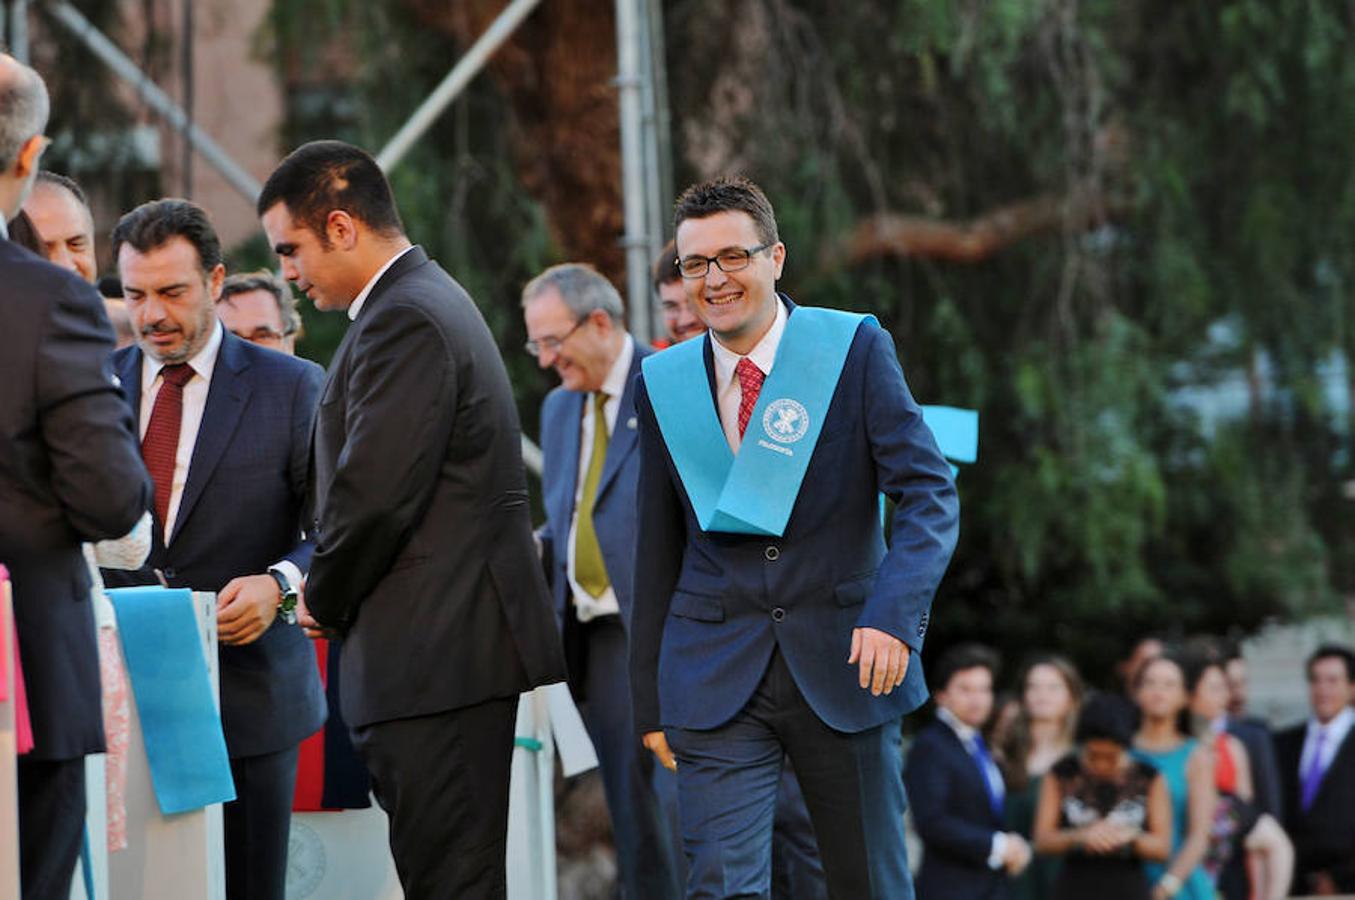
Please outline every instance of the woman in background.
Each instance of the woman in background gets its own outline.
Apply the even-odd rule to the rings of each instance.
[[[1133,756],[1154,766],[1164,776],[1171,799],[1173,826],[1172,856],[1166,866],[1147,862],[1146,869],[1155,900],[1177,897],[1183,900],[1215,900],[1214,885],[1202,865],[1209,846],[1216,802],[1212,756],[1209,749],[1193,738],[1185,667],[1178,658],[1168,653],[1142,665],[1134,681],[1135,700],[1142,716],[1133,740]]]
[[[1032,660],[1023,670],[1018,680],[1018,707],[999,744],[1007,788],[1007,826],[1030,841],[1033,834],[1037,803],[1041,795],[1041,781],[1053,765],[1073,750],[1074,734],[1084,693],[1083,681],[1075,668],[1065,657],[1046,655]],[[1011,893],[1014,900],[1045,900],[1051,896],[1060,865],[1060,858],[1036,856],[1031,865],[1013,882]]]
[[[1117,699],[1098,694],[1083,707],[1076,728],[1077,749],[1058,760],[1041,780],[1034,830],[1034,852],[1064,859],[1049,895],[1056,900],[1149,900],[1151,889],[1143,863],[1150,860],[1161,861],[1169,856],[1171,840],[1171,805],[1165,780],[1151,765],[1135,759],[1127,752],[1133,733]]]
[[[1205,867],[1215,881],[1233,853],[1246,853],[1249,858],[1248,872],[1253,896],[1259,900],[1277,900],[1287,896],[1291,881],[1294,859],[1293,847],[1280,824],[1269,814],[1258,814],[1252,804],[1254,793],[1249,755],[1242,742],[1226,731],[1226,715],[1230,694],[1222,656],[1201,651],[1185,658],[1187,688],[1190,693],[1190,707],[1202,740],[1212,751],[1218,796],[1210,850],[1206,857]]]

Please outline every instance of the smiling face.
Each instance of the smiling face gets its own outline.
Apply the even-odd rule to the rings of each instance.
[[[224,279],[224,266],[219,264],[210,272],[203,272],[196,248],[185,237],[177,236],[144,254],[125,242],[119,249],[118,264],[125,299],[139,346],[152,358],[164,364],[182,363],[192,358],[208,341],[216,321],[212,308]]]
[[[296,285],[320,310],[348,309],[366,282],[345,257],[344,248],[331,240],[328,245],[311,229],[293,218],[285,203],[279,202],[262,214],[261,221],[269,242],[279,257],[283,278]]]
[[[1352,685],[1344,661],[1338,657],[1324,657],[1313,661],[1308,672],[1308,680],[1311,706],[1318,721],[1325,724],[1335,717],[1352,702]]]
[[[699,336],[706,331],[704,324],[696,317],[688,301],[682,280],[660,284],[658,291],[662,316],[668,336],[673,343],[680,343],[691,338]]]
[[[781,275],[786,257],[785,245],[779,242],[753,255],[747,268],[727,274],[713,262],[703,277],[682,279],[686,295],[697,316],[709,326],[723,345],[736,353],[747,354],[768,329],[776,315],[775,284]],[[676,242],[680,259],[692,256],[717,257],[723,251],[753,248],[763,243],[751,216],[741,211],[725,211],[702,218],[685,218],[677,228]]]
[[[50,262],[75,273],[88,282],[95,282],[97,270],[94,245],[94,224],[89,211],[63,186],[40,180],[23,206],[43,240],[45,256]]]
[[[528,339],[539,344],[538,365],[542,368],[554,368],[566,390],[595,391],[601,388],[614,361],[619,348],[614,338],[616,331],[608,315],[603,310],[592,310],[581,323],[569,308],[555,287],[547,286],[527,303],[523,310]]]

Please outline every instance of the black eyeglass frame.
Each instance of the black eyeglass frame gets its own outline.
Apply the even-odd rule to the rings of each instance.
[[[681,277],[688,280],[694,280],[706,277],[713,262],[725,274],[743,270],[750,265],[754,255],[775,246],[775,242],[760,244],[750,248],[730,248],[715,257],[708,257],[697,255],[693,255],[676,259],[676,264]],[[742,253],[741,262],[731,268],[720,261],[721,256],[731,255],[735,249]],[[686,264],[698,261],[704,262],[703,267],[699,273],[695,272],[689,273],[686,269]]]

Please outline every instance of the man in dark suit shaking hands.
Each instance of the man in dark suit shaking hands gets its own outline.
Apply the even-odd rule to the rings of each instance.
[[[8,241],[5,223],[18,213],[37,175],[48,114],[47,90],[37,72],[0,53],[0,334],[4,335],[5,353],[0,383],[0,562],[10,569],[21,660],[24,665],[35,746],[18,764],[20,875],[25,900],[67,898],[82,836],[86,801],[84,755],[104,751],[98,655],[88,573],[80,547],[81,542],[121,537],[130,530],[150,504],[150,488],[137,450],[132,418],[119,397],[108,363],[114,339],[101,299],[90,284]]]
[[[391,818],[391,852],[407,898],[503,896],[509,773],[518,693],[565,677],[561,648],[532,534],[518,420],[505,367],[484,320],[465,291],[405,235],[388,185],[376,162],[361,149],[338,141],[305,144],[286,158],[267,181],[256,206],[285,276],[324,310],[345,310],[352,322],[331,364],[314,430],[312,483],[316,547],[306,591],[307,625],[343,636],[342,711],[373,778],[376,797]]]
[[[927,629],[931,600],[955,547],[959,508],[951,473],[906,385],[890,337],[871,318],[796,305],[774,289],[786,259],[770,203],[757,186],[743,179],[719,179],[689,188],[676,203],[676,244],[687,295],[711,333],[646,358],[635,390],[641,448],[637,550],[646,570],[634,583],[631,663],[636,725],[648,747],[677,772],[690,897],[765,896],[769,889],[773,812],[784,754],[798,774],[832,896],[905,898],[912,895],[901,823],[905,811],[899,722],[927,696],[917,658]],[[882,533],[880,493],[896,502],[890,548]]]
[[[106,570],[109,586],[155,582],[217,593],[221,713],[238,798],[224,807],[227,896],[244,900],[283,900],[290,817],[300,742],[324,722],[325,706],[309,643],[295,623],[296,592],[313,550],[302,534],[310,429],[324,373],[316,364],[260,348],[225,331],[213,312],[225,276],[219,241],[203,208],[184,200],[166,199],[141,205],[121,218],[113,232],[113,249],[138,344],[115,353],[114,363],[127,401],[140,423],[143,455],[155,485],[153,542],[146,568],[134,573]]]

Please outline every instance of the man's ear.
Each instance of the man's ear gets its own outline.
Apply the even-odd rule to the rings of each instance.
[[[39,168],[41,156],[50,142],[44,135],[39,134],[31,137],[22,145],[18,154],[15,166],[15,175],[20,179],[26,179]]]
[[[208,286],[209,294],[214,304],[220,301],[225,275],[225,269],[224,264],[218,263],[208,274]]]
[[[331,245],[343,250],[352,250],[357,242],[357,232],[356,223],[349,213],[343,210],[331,210],[327,216],[325,224],[327,236]]]

